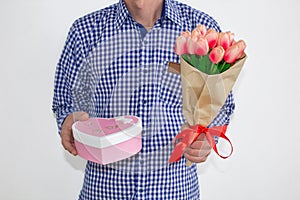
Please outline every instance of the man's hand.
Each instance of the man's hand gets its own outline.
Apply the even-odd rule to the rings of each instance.
[[[89,116],[87,113],[83,112],[74,112],[76,113],[69,114],[64,121],[60,135],[61,137],[61,141],[64,148],[73,155],[76,156],[77,154],[77,152],[74,143],[74,139],[72,130],[72,126],[74,122],[79,121],[89,120]]]
[[[192,143],[189,147],[187,147],[185,152],[184,155],[186,159],[193,163],[198,163],[205,162],[210,153],[212,148],[209,143],[205,135],[206,134],[200,134],[196,141]],[[184,123],[186,124],[183,124],[182,129],[183,130],[190,127],[188,123]]]
[[[186,159],[194,163],[198,163],[205,162],[207,159],[210,153],[212,148],[209,143],[204,133],[202,133],[197,139],[197,140],[188,147],[187,147],[185,152],[184,155]]]

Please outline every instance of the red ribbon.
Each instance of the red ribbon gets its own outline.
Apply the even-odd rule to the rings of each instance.
[[[225,135],[225,133],[227,129],[227,125],[223,126],[217,126],[209,128],[199,125],[195,125],[197,126],[191,126],[190,128],[186,129],[185,129],[174,138],[175,141],[181,139],[175,146],[175,147],[170,157],[169,162],[170,163],[176,162],[179,161],[184,152],[187,147],[191,145],[194,141],[196,141],[200,134],[204,133],[210,145],[219,156],[224,159],[228,158],[232,153],[233,151],[233,147],[231,142]],[[225,156],[220,155],[218,151],[214,137],[215,136],[217,136],[224,139],[228,141],[231,146],[231,151],[229,155]]]

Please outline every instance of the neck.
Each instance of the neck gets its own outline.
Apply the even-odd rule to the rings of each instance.
[[[125,3],[127,8],[132,16],[138,23],[142,24],[145,28],[150,29],[161,16],[164,0],[124,0]]]

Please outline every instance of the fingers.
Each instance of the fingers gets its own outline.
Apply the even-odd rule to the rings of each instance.
[[[60,133],[61,139],[61,141],[64,148],[66,150],[70,153],[75,156],[77,155],[77,151],[74,143],[74,139],[72,131],[72,125],[75,123],[73,122],[86,120],[90,117],[89,116],[87,113],[81,112],[76,112],[67,116],[62,126],[61,135]]]
[[[190,146],[186,148],[184,155],[186,159],[192,162],[197,163],[205,162],[210,154],[212,148],[209,143],[205,135],[206,134],[200,134],[200,135],[195,142],[193,142]],[[187,123],[186,123],[182,125],[181,130],[182,131],[183,131],[191,126]],[[174,146],[176,142],[175,137],[172,142],[172,143]]]
[[[197,149],[187,148],[184,154],[185,157],[192,162],[197,163],[203,162],[207,160],[208,156],[210,155],[211,149],[203,149],[199,150]]]
[[[75,147],[74,140],[72,133],[71,131],[71,135],[69,132],[63,132],[62,130],[61,135],[61,139],[62,139],[61,141],[64,148],[66,150],[70,153],[75,156],[77,155],[77,151]]]
[[[73,117],[74,122],[79,121],[84,121],[89,119],[89,117],[88,113],[84,112],[76,112],[70,115],[74,116]]]
[[[186,159],[193,163],[201,163],[206,161],[210,153],[209,151],[208,154],[204,156],[192,156],[189,154],[185,153],[184,156]]]
[[[201,134],[196,141],[187,148],[184,154],[185,158],[192,162],[197,163],[205,162],[210,154],[212,148],[211,147],[204,134]]]

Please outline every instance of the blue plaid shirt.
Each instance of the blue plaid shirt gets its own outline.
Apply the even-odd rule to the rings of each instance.
[[[125,160],[103,166],[92,162],[87,162],[84,182],[79,199],[91,200],[96,199],[106,200],[153,199],[158,200],[174,199],[199,200],[200,198],[196,165],[187,168],[183,157],[179,162],[169,165],[168,160],[173,148],[171,141],[180,131],[181,126],[185,121],[182,111],[181,83],[179,75],[167,72],[168,62],[180,63],[180,58],[174,52],[174,45],[176,38],[182,31],[194,29],[199,23],[220,31],[219,26],[210,16],[181,3],[171,0],[165,0],[162,16],[155,24],[150,31],[146,33],[144,28],[132,18],[123,1],[120,2],[103,9],[87,15],[75,21],[71,28],[56,71],[53,110],[56,115],[59,131],[66,116],[74,111],[84,111],[89,113],[91,117],[103,117],[107,118],[124,115],[133,115],[138,116],[142,119],[143,127],[141,152]],[[230,94],[219,114],[210,126],[228,124],[230,115],[234,108],[232,94]]]

